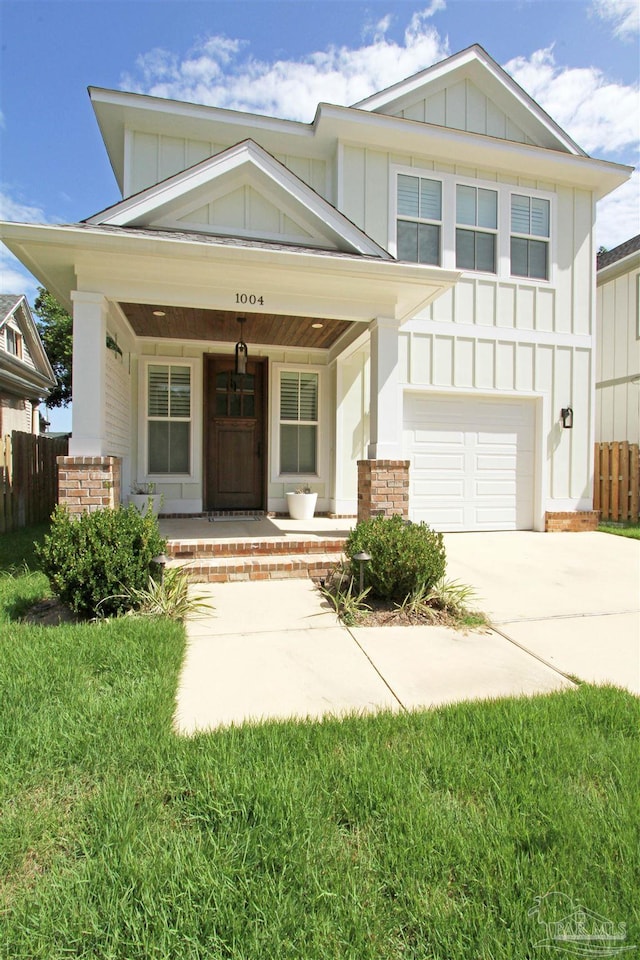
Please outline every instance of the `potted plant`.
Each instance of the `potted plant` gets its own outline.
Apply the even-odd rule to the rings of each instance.
[[[155,483],[137,483],[132,487],[132,491],[129,496],[129,503],[134,505],[139,512],[144,515],[147,511],[150,504],[153,515],[157,516],[159,512],[162,498],[160,494],[155,493]]]
[[[315,510],[317,498],[317,493],[312,491],[308,485],[299,488],[294,491],[286,493],[288,511],[291,518],[297,520],[307,520],[313,518]]]

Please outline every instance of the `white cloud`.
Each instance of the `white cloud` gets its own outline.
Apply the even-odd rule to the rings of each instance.
[[[433,0],[425,10],[413,14],[400,43],[387,38],[391,18],[387,16],[377,21],[369,31],[371,39],[354,49],[343,46],[332,46],[325,50],[312,53],[298,60],[279,60],[272,63],[244,56],[245,43],[220,36],[212,36],[200,42],[182,59],[169,51],[157,49],[138,57],[134,73],[122,76],[122,88],[152,95],[307,121],[312,120],[318,102],[351,104],[448,56],[448,44],[427,21],[437,11],[445,8],[444,0]]]
[[[574,68],[556,65],[552,47],[536,51],[528,58],[518,57],[506,63],[505,69],[587,153],[613,153],[637,144],[640,136],[640,126],[638,121],[639,93],[637,86],[624,85],[609,79],[596,67]]]
[[[13,254],[2,244],[0,248],[0,293],[19,294],[25,293],[28,299],[32,304],[37,294],[38,281],[33,277]],[[0,190],[0,220],[6,220],[16,222],[46,222],[47,218],[41,208],[13,198],[6,190]]]
[[[16,222],[37,222],[41,223],[46,222],[47,218],[41,208],[15,199],[5,190],[0,190],[0,220],[4,220]]]
[[[635,170],[628,182],[598,203],[597,208],[596,235],[596,243],[597,247],[603,246],[610,249],[640,233],[640,171]]]
[[[4,245],[0,243],[0,293],[7,294],[25,294],[30,303],[34,302],[37,292],[38,282],[7,249]]]
[[[640,30],[640,5],[637,0],[592,0],[591,10],[600,18],[613,24],[613,35],[624,40],[631,40]]]

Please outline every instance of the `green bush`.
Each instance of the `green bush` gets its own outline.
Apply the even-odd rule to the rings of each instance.
[[[106,616],[117,615],[132,607],[132,598],[125,591],[147,588],[152,559],[164,551],[166,544],[160,535],[156,519],[149,510],[143,517],[134,507],[101,510],[72,517],[66,508],[58,506],[53,513],[50,532],[37,549],[44,573],[48,576],[54,594],[73,611],[82,616],[102,615]]]
[[[381,598],[402,601],[410,594],[434,584],[445,575],[446,559],[442,534],[434,531],[424,523],[416,524],[405,521],[399,514],[388,517],[377,517],[358,523],[351,533],[345,545],[345,552],[350,561],[354,577],[359,578],[359,561],[353,561],[354,555],[365,550],[373,559],[365,564],[364,584],[371,587],[372,594]]]

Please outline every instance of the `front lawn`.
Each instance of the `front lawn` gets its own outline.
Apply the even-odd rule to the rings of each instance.
[[[185,636],[177,623],[126,618],[94,624],[34,627],[14,619],[44,588],[42,574],[19,572],[0,581],[0,956],[9,960],[62,960],[67,957],[134,960],[494,960],[558,956],[534,945],[547,936],[552,908],[528,915],[537,897],[553,892],[626,928],[626,945],[640,944],[638,853],[638,699],[618,689],[588,687],[542,697],[458,705],[426,712],[239,727],[185,739],[172,733],[171,718]],[[21,548],[7,537],[0,556],[15,566]]]
[[[640,523],[619,523],[602,522],[598,527],[599,531],[629,538],[640,539]]]

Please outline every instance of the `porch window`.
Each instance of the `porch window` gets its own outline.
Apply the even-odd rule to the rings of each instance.
[[[438,180],[400,174],[397,179],[397,260],[422,263],[439,266],[441,262],[442,183]]]
[[[456,268],[461,269],[495,273],[496,269],[497,209],[497,191],[460,184],[456,184]]]
[[[149,364],[148,369],[148,404],[147,408],[148,426],[148,474],[188,474],[190,469],[191,403],[191,372],[189,366]]]
[[[511,275],[546,280],[549,275],[550,202],[545,199],[514,194],[511,198]]]
[[[280,375],[280,473],[285,474],[317,474],[318,395],[318,374],[308,372],[282,371]]]

